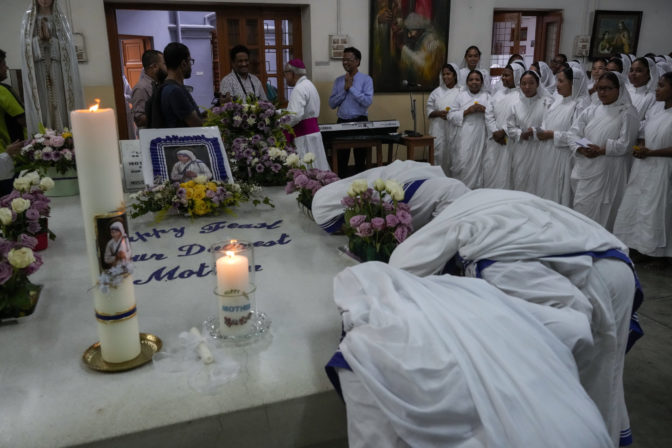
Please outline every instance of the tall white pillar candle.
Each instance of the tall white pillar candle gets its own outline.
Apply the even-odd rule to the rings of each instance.
[[[100,270],[97,252],[97,243],[94,216],[108,213],[125,207],[121,178],[118,143],[115,115],[113,109],[99,109],[97,110],[78,110],[71,112],[72,130],[76,155],[79,187],[91,281],[92,286],[98,281]],[[130,318],[109,323],[97,322],[102,357],[106,362],[117,363],[128,361],[138,356],[141,350],[137,315],[133,314]],[[123,279],[119,286],[104,294],[97,288],[93,288],[95,311],[103,315],[117,315],[132,309],[136,306],[132,277],[129,275]]]

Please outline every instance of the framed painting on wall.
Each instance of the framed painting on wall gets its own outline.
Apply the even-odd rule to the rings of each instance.
[[[447,59],[448,32],[450,8],[450,0],[371,0],[370,49],[370,71],[376,92],[405,92],[409,90],[430,91],[438,86],[440,70]]]
[[[592,59],[600,57],[607,57],[623,53],[628,54],[637,54],[637,48],[642,17],[642,11],[618,11],[596,10],[593,23],[589,56]]]

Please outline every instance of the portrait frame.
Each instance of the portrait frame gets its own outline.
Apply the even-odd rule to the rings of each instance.
[[[637,54],[637,49],[642,19],[643,11],[620,11],[596,10],[594,14],[593,26],[591,36],[589,56],[591,60],[598,58],[607,58],[611,56],[623,53],[628,54]]]
[[[125,210],[118,210],[107,213],[99,214],[94,216],[94,225],[96,240],[96,251],[98,259],[99,273],[104,273],[114,266],[104,260],[108,243],[111,239],[110,226],[114,223],[118,222],[122,224],[124,231],[124,235],[128,236],[128,218]],[[127,237],[125,244],[127,245],[129,262],[132,256],[132,250],[130,246],[130,241]]]
[[[370,22],[369,69],[376,92],[387,92],[430,91],[438,86],[441,67],[446,63],[449,34],[450,12],[450,0],[431,0],[415,3],[414,10],[410,10],[410,2],[402,2],[398,0],[370,0]]]
[[[220,132],[217,127],[197,127],[191,128],[146,129],[140,130],[140,144],[142,155],[142,165],[143,177],[145,184],[150,186],[166,180],[183,182],[187,180],[172,179],[171,174],[177,162],[177,151],[188,150],[195,156],[198,162],[204,164],[210,172],[212,180],[218,180],[233,183],[233,178],[224,145],[222,141]]]

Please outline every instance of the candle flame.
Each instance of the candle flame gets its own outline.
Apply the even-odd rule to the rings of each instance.
[[[89,111],[94,112],[98,110],[100,103],[100,99],[96,99],[95,98],[96,104],[90,107],[89,110]]]
[[[227,258],[230,259],[232,259],[234,256],[234,252],[232,251],[226,251],[225,253]]]

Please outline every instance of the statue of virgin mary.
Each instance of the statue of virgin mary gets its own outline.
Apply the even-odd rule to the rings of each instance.
[[[28,132],[32,134],[37,133],[40,123],[47,128],[61,130],[65,127],[70,127],[69,116],[70,111],[84,107],[83,96],[79,75],[76,55],[69,24],[66,17],[59,7],[58,0],[32,0],[30,9],[26,11],[22,23],[21,45],[22,63],[22,74],[25,96],[25,107]]]

